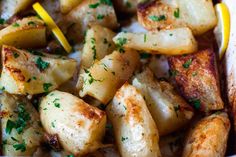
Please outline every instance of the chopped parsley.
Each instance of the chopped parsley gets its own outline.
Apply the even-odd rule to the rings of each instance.
[[[127,39],[125,38],[119,38],[117,39],[118,43],[116,44],[120,53],[124,53],[125,51],[123,47],[123,44],[124,46],[127,42]]]
[[[12,24],[13,27],[17,27],[21,26],[17,23]]]
[[[32,21],[28,22],[28,25],[36,26],[36,23]]]
[[[112,6],[112,0],[100,0],[101,5],[102,4],[105,4],[111,6]]]
[[[189,68],[192,63],[192,58],[188,60],[183,64],[183,66],[186,70],[187,69]]]
[[[16,52],[13,52],[13,54],[14,58],[18,58],[19,56],[20,55]]]
[[[34,55],[37,55],[42,57],[45,56],[44,54],[38,51],[32,50],[28,50],[28,52]]]
[[[49,91],[49,88],[53,86],[51,83],[44,83],[43,86],[44,91],[47,92]]]
[[[42,71],[48,68],[50,63],[49,63],[45,61],[43,61],[41,57],[38,57],[36,61],[35,60],[36,64],[36,65],[40,71]]]
[[[37,79],[34,75],[32,78],[33,80],[37,80]]]
[[[94,4],[89,4],[89,8],[95,9],[96,8],[100,5],[100,3],[96,3]]]
[[[98,20],[102,20],[105,16],[101,14],[98,14],[97,17]]]
[[[7,134],[10,134],[13,128],[15,128],[18,134],[21,134],[22,133],[24,128],[25,128],[27,123],[31,118],[28,112],[26,112],[24,105],[26,104],[22,103],[18,103],[17,110],[18,115],[18,119],[15,121],[8,120],[7,122],[6,129],[7,130],[5,130]]]
[[[194,77],[197,76],[198,73],[196,71],[192,73],[193,78]]]
[[[87,81],[90,85],[91,84],[95,81],[100,81],[102,80],[97,80],[94,78],[93,77],[90,71],[86,69],[84,69],[85,73],[88,74],[89,79],[84,80],[85,84]]]
[[[177,10],[174,11],[174,16],[175,18],[179,18],[180,16],[180,11],[178,7]]]
[[[54,103],[54,106],[58,108],[60,108],[60,103]]]
[[[51,122],[52,127],[55,128],[55,126],[54,122]]]
[[[128,140],[128,137],[122,137],[121,140],[123,142],[126,140]]]
[[[26,144],[24,140],[23,143],[15,144],[13,146],[17,152],[19,149],[21,152],[25,152],[26,150]]]
[[[198,99],[193,99],[191,100],[190,101],[190,102],[193,106],[195,109],[200,109],[201,107],[201,101]]]
[[[96,60],[97,58],[97,53],[95,43],[96,42],[95,38],[91,38],[91,42],[92,46],[91,48],[93,52],[93,60]]]
[[[140,58],[143,59],[147,59],[151,57],[151,54],[150,54],[143,52],[141,53],[140,54]]]
[[[147,36],[148,35],[144,34],[144,42],[148,41],[147,40]]]
[[[179,72],[176,70],[169,70],[169,76],[171,77],[175,77]]]
[[[67,157],[74,157],[74,155],[70,154],[70,155],[65,156]]]
[[[159,21],[161,21],[166,20],[166,16],[164,15],[157,16],[155,15],[151,15],[153,16],[149,16],[149,19],[156,22]]]
[[[0,23],[1,25],[5,24],[5,19],[1,18],[0,19]]]

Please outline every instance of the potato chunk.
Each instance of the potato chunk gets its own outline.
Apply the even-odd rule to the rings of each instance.
[[[115,96],[112,101],[108,106],[106,110],[108,116],[112,123],[118,148],[122,157],[134,157],[138,156],[143,157],[161,157],[160,152],[158,144],[159,138],[158,131],[155,123],[151,115],[141,94],[137,90],[136,88],[126,83],[118,90]]]
[[[43,98],[40,105],[40,116],[42,124],[44,128],[48,134],[56,134],[62,147],[67,151],[77,156],[80,156],[92,152],[102,146],[101,141],[103,136],[105,132],[106,118],[106,113],[94,107],[89,105],[82,100],[68,93],[57,91],[53,91]]]
[[[223,157],[225,154],[230,127],[230,122],[226,113],[216,113],[212,115],[204,118],[199,122],[197,123],[195,127],[191,129],[186,141],[183,153],[183,157],[195,157],[199,156],[204,157]]]
[[[26,99],[16,96],[5,93],[0,96],[1,110],[1,124],[3,147],[3,155],[10,156],[32,156],[33,154],[39,146],[42,141],[43,133],[40,123],[39,115],[33,106]]]
[[[83,0],[81,3],[70,12],[68,14],[63,22],[64,23],[69,26],[68,33],[69,40],[70,39],[74,41],[78,41],[78,39],[83,38],[83,36],[88,28],[93,25],[100,25],[108,28],[111,29],[117,28],[118,25],[116,16],[112,3],[108,3],[111,1],[90,0]]]
[[[201,111],[208,112],[214,110],[219,110],[224,108],[224,104],[221,98],[218,76],[218,72],[216,64],[216,59],[213,51],[208,49],[207,50],[203,50],[193,54],[185,56],[180,56],[170,57],[169,59],[170,71],[179,89],[182,94],[196,109],[200,109]]]
[[[156,54],[177,55],[192,53],[196,51],[197,49],[197,43],[192,34],[191,30],[187,28],[179,28],[177,29],[167,30],[163,30],[158,32],[138,33],[128,33],[122,32],[117,35],[113,40],[116,44],[124,46],[126,48],[131,48],[137,50],[143,50],[149,53]]]
[[[138,20],[143,26],[149,30],[158,30],[163,29],[178,28],[186,26],[192,30],[194,35],[200,35],[204,33],[213,28],[217,25],[217,20],[214,9],[213,5],[212,0],[198,0],[200,1],[192,0],[173,0],[170,4],[170,0],[155,0],[157,1],[152,1],[145,4],[140,4],[138,8]]]
[[[112,98],[115,94],[115,93],[132,75],[139,62],[139,56],[137,52],[133,50],[127,50],[123,53],[119,52],[120,51],[115,51],[101,60],[97,62],[91,67],[89,69],[85,69],[84,73],[80,74],[80,79],[78,83],[80,90],[80,96],[83,97],[87,95],[91,96],[97,99],[101,102],[105,104],[107,104]]]
[[[81,63],[83,68],[88,68],[92,65],[95,60],[100,60],[106,56],[108,54],[112,53],[115,48],[115,44],[113,43],[112,39],[115,35],[115,33],[108,29],[104,27],[98,25],[94,25],[87,31],[85,39],[85,42],[82,55]]]
[[[148,69],[145,70],[145,71],[137,75],[134,79],[132,84],[138,89],[139,89],[145,98],[147,105],[152,116],[155,121],[160,134],[161,135],[165,135],[177,130],[178,129],[183,127],[192,117],[194,113],[193,114],[193,109],[188,105],[184,99],[175,92],[174,87],[167,82],[165,81],[159,81],[155,80],[155,79],[152,72]]]
[[[23,48],[30,48],[41,47],[46,45],[46,28],[43,21],[41,20],[37,17],[28,17],[21,20],[19,20],[5,28],[1,30],[0,31],[0,46],[2,46],[4,44],[18,47]]]
[[[0,12],[1,18],[7,19],[6,20],[10,18],[14,15],[25,9],[32,3],[34,2],[31,0],[1,0],[0,3]]]
[[[68,13],[70,11],[79,4],[82,0],[60,0],[60,8],[62,13]]]
[[[56,88],[63,83],[70,79],[73,75],[75,71],[77,63],[75,60],[71,59],[64,58],[59,56],[49,55],[34,51],[28,52],[24,50],[17,49],[13,47],[9,46],[2,46],[2,62],[3,68],[0,80],[1,87],[10,93],[15,94],[37,94],[50,91]]]

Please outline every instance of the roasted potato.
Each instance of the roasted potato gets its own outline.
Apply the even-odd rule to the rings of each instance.
[[[40,122],[39,116],[37,112],[33,106],[24,98],[4,93],[0,96],[1,110],[1,125],[3,149],[3,155],[10,156],[32,156],[33,154],[40,145],[43,139],[43,131],[41,127]]]
[[[113,41],[118,45],[122,46],[126,48],[131,48],[137,50],[143,50],[146,52],[154,54],[155,54],[178,55],[192,53],[196,51],[197,49],[197,43],[194,38],[190,29],[186,28],[176,28],[178,29],[167,30],[163,30],[158,32],[138,33],[127,33],[123,32],[119,33],[116,37],[113,38]]]
[[[1,30],[0,31],[0,46],[4,45],[2,44],[10,45],[22,48],[34,48],[41,47],[46,45],[46,28],[44,22],[37,17],[29,17],[25,18],[21,19],[23,20],[18,20],[7,27]]]
[[[161,156],[158,144],[159,138],[158,131],[155,123],[151,115],[141,94],[136,88],[126,83],[118,90],[115,96],[112,101],[108,106],[106,110],[108,116],[112,123],[118,148],[122,157],[134,157],[138,156],[143,157],[159,157]]]
[[[32,3],[34,2],[31,0],[1,0],[0,3],[0,12],[1,18],[6,19],[6,20],[10,18],[14,15],[25,9]]]
[[[95,60],[100,60],[106,56],[107,55],[113,52],[114,49],[115,51],[115,45],[112,40],[112,39],[115,35],[115,33],[108,29],[104,27],[98,25],[94,25],[87,31],[85,39],[85,43],[83,49],[82,57],[81,62],[81,66],[84,68],[88,68],[93,64]]]
[[[17,49],[13,47],[4,45],[2,48],[2,65],[3,67],[1,75],[0,82],[1,88],[10,93],[15,94],[37,94],[51,91],[56,88],[63,83],[70,79],[73,75],[75,71],[77,63],[75,60],[59,56],[49,55],[35,51],[28,51]]]
[[[64,14],[69,12],[70,11],[79,4],[82,0],[60,0],[60,8],[62,13],[64,13]]]
[[[192,30],[194,35],[200,35],[204,33],[213,28],[217,25],[217,20],[214,9],[213,5],[212,0],[201,0],[197,1],[193,0],[173,0],[170,4],[169,0],[155,0],[150,2],[139,5],[138,10],[138,20],[143,26],[149,30],[153,30],[168,29],[173,28],[188,27]]]
[[[110,29],[116,29],[118,25],[116,15],[113,7],[111,2],[110,1],[106,1],[94,0],[84,0],[76,7],[70,12],[68,14],[65,18],[63,22],[65,25],[65,22],[68,27],[68,31],[67,35],[70,40],[77,41],[81,40],[87,29],[93,25],[100,25],[106,27]]]
[[[200,121],[191,129],[189,134],[186,140],[185,147],[184,145],[183,157],[199,157],[197,156],[206,157],[224,157],[226,149],[228,136],[230,128],[230,122],[226,113],[216,113],[212,115],[204,118]]]
[[[213,51],[209,49],[203,50],[196,53],[185,56],[177,56],[169,58],[170,72],[174,81],[175,81],[179,89],[182,94],[196,109],[200,109],[201,111],[208,112],[214,110],[219,110],[224,108],[224,104],[221,98],[218,76],[218,70],[216,64],[216,60],[215,55]]]
[[[106,104],[112,99],[116,92],[132,75],[139,62],[139,57],[137,52],[133,50],[127,50],[123,53],[119,52],[120,51],[115,51],[101,60],[95,63],[94,64],[93,66],[88,69],[84,69],[84,73],[80,74],[80,79],[78,83],[78,88],[80,88],[80,96],[83,97],[87,95],[91,96],[97,99],[104,104]]]
[[[80,156],[94,151],[102,146],[101,141],[103,136],[105,132],[106,118],[106,113],[94,107],[89,105],[82,100],[68,93],[57,91],[53,91],[43,98],[40,105],[40,116],[42,124],[47,133],[52,135],[56,134],[62,147],[67,151],[77,156]]]
[[[132,85],[136,87],[142,94],[144,97],[150,112],[152,116],[155,121],[160,135],[166,135],[178,129],[183,127],[186,123],[190,121],[194,113],[192,108],[186,102],[181,96],[179,96],[172,85],[165,81],[159,81],[155,80],[155,79],[152,72],[148,69],[145,70],[145,71],[137,75],[136,76],[133,80]]]

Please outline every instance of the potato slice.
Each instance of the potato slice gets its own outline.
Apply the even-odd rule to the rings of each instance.
[[[21,20],[19,20],[5,28],[1,30],[0,31],[0,46],[2,46],[4,44],[18,47],[23,48],[30,48],[41,47],[46,45],[46,28],[43,21],[41,20],[37,17],[28,17]]]
[[[57,91],[53,91],[43,98],[40,105],[40,116],[42,124],[44,128],[48,134],[55,134],[59,137],[59,141],[62,147],[67,151],[77,156],[80,156],[92,152],[102,146],[101,141],[103,136],[105,132],[106,120],[106,113],[94,107],[89,105],[82,100],[68,93]]]
[[[120,45],[126,48],[131,48],[137,50],[143,50],[149,53],[155,54],[176,55],[186,54],[195,52],[197,49],[197,43],[192,34],[191,30],[187,28],[176,28],[178,29],[167,30],[163,30],[158,32],[138,33],[128,33],[122,32],[117,35],[113,40],[116,44]]]
[[[1,110],[1,128],[2,132],[3,150],[3,155],[10,156],[32,156],[33,154],[40,145],[40,142],[42,142],[43,136],[43,131],[41,127],[40,122],[39,116],[37,112],[33,106],[26,99],[16,96],[5,93],[0,96]]]
[[[152,1],[147,4],[143,4],[139,5],[138,10],[138,20],[143,26],[149,30],[158,30],[163,29],[178,28],[186,26],[192,30],[194,35],[200,35],[215,27],[217,23],[217,19],[215,13],[213,5],[212,0],[207,1],[205,0],[201,0],[197,1],[193,0],[172,0],[171,2],[168,0],[162,0],[158,1]]]
[[[137,90],[136,88],[126,83],[118,90],[115,96],[112,101],[108,106],[106,110],[108,116],[112,123],[118,148],[122,157],[134,157],[138,156],[143,157],[159,157],[161,156],[158,144],[159,138],[158,131],[154,121],[151,115],[141,94]]]
[[[100,60],[106,56],[108,54],[112,53],[115,49],[115,45],[112,40],[112,39],[115,35],[115,33],[108,29],[104,27],[98,25],[94,25],[87,31],[85,39],[85,42],[82,55],[81,64],[83,68],[88,68],[92,65],[95,60]]]
[[[31,54],[37,52],[33,51],[30,53],[24,50],[17,49],[13,47],[9,46],[3,46],[2,51],[2,62],[3,68],[1,76],[1,81],[0,83],[2,88],[8,92],[14,94],[37,94],[50,91],[56,88],[63,83],[70,79],[73,75],[75,71],[77,63],[74,59],[69,59],[59,56],[48,55],[41,53],[36,53],[39,55]]]
[[[79,4],[82,0],[60,0],[60,8],[62,13],[64,13],[64,14],[69,12],[70,11]]]
[[[113,6],[109,3],[108,2],[110,1],[103,1],[100,4],[100,0],[83,0],[81,3],[70,12],[69,12],[64,21],[62,21],[65,26],[65,24],[69,27],[67,35],[70,40],[77,41],[83,39],[85,33],[88,28],[93,25],[100,25],[106,27],[110,29],[114,29],[118,27],[118,25],[116,15]]]
[[[205,157],[222,157],[225,155],[227,143],[230,127],[230,122],[226,113],[216,113],[212,115],[204,118],[199,122],[197,123],[195,127],[191,129],[186,141],[183,153],[183,157],[194,157],[198,156]]]
[[[80,74],[80,79],[78,83],[80,89],[80,96],[83,97],[87,95],[91,96],[97,99],[103,103],[106,104],[110,101],[115,94],[115,93],[132,75],[139,62],[139,56],[137,52],[133,50],[127,50],[123,53],[118,52],[120,51],[115,51],[101,60],[97,62],[91,67],[89,69],[85,69],[84,73]]]
[[[215,55],[213,51],[209,49],[206,49],[189,55],[183,56],[178,56],[170,57],[169,59],[170,71],[173,79],[176,83],[180,92],[184,98],[190,102],[192,106],[193,106],[197,109],[202,111],[207,112],[214,110],[219,110],[224,108],[224,104],[221,97],[219,82],[218,72]]]
[[[1,0],[0,3],[0,12],[1,18],[7,19],[6,20],[10,18],[14,15],[25,9],[32,3],[34,2],[31,0]]]
[[[187,122],[189,122],[192,117],[194,113],[192,107],[190,107],[184,99],[179,95],[177,93],[172,85],[167,82],[163,81],[158,82],[154,77],[152,72],[148,69],[145,70],[145,71],[137,75],[134,79],[132,83],[137,89],[139,89],[145,98],[147,105],[152,116],[155,121],[160,134],[161,135],[166,135],[177,130],[178,129],[182,128]]]

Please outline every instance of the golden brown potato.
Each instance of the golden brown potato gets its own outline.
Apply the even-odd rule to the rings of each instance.
[[[84,68],[89,68],[96,60],[100,60],[106,56],[107,55],[113,52],[114,49],[115,51],[115,45],[112,40],[112,39],[115,35],[115,33],[108,29],[104,27],[98,25],[94,25],[87,31],[85,39],[85,43],[83,49],[81,61],[81,66]]]
[[[62,13],[64,13],[64,14],[69,12],[70,11],[79,4],[82,0],[60,0],[60,8]]]
[[[139,56],[137,52],[133,50],[127,50],[123,53],[119,52],[120,51],[115,51],[101,60],[97,62],[91,67],[89,69],[85,69],[84,73],[80,74],[80,79],[78,83],[78,85],[80,89],[80,96],[83,97],[86,95],[92,96],[104,104],[107,104],[113,97],[118,89],[131,77],[139,62]]]
[[[224,108],[224,104],[221,98],[218,76],[218,70],[216,65],[216,61],[214,53],[212,50],[207,49],[190,55],[184,56],[169,57],[170,72],[176,82],[178,87],[182,94],[195,108],[200,110],[206,112],[214,110],[219,110]]]
[[[155,30],[175,28],[179,28],[185,26],[189,27],[193,32],[194,35],[200,35],[204,33],[213,28],[217,25],[217,20],[214,9],[213,5],[212,0],[198,0],[200,1],[192,0],[174,0],[170,2],[169,0],[153,1],[139,5],[138,10],[138,20],[143,26],[149,30]]]
[[[119,33],[116,37],[113,38],[113,40],[117,45],[122,46],[126,48],[131,48],[137,50],[142,50],[149,53],[155,54],[176,55],[186,54],[195,52],[197,49],[197,43],[190,29],[186,28],[176,28],[178,29],[167,30],[163,30],[158,32],[138,33],[129,33],[123,32]]]
[[[0,31],[0,46],[2,46],[4,44],[18,47],[23,48],[30,48],[41,47],[46,45],[46,28],[44,22],[37,17],[29,17],[25,18],[21,19],[23,20],[18,20],[14,23],[5,28]]]
[[[86,155],[84,154],[90,153],[101,147],[102,145],[101,141],[105,133],[106,119],[106,114],[102,111],[95,107],[91,106],[86,103],[81,99],[68,93],[57,91],[53,91],[43,98],[40,105],[40,116],[42,124],[45,130],[49,134],[54,135],[56,134],[58,136],[59,142],[64,149],[68,152],[73,154],[77,156]]]
[[[56,88],[63,83],[70,79],[73,75],[75,71],[77,63],[75,60],[66,58],[61,56],[49,55],[42,53],[34,51],[28,51],[17,49],[13,47],[4,45],[2,48],[2,63],[3,69],[1,75],[0,82],[1,88],[9,93],[16,94],[37,94],[51,91]]]
[[[126,83],[118,90],[115,96],[112,101],[108,106],[106,110],[108,116],[112,123],[118,148],[122,157],[138,157],[136,156],[145,157],[161,157],[161,156],[158,144],[159,138],[158,131],[155,123],[151,116],[151,115],[141,94],[136,88]]]
[[[226,113],[216,113],[212,115],[204,118],[200,121],[191,129],[186,141],[183,153],[183,157],[224,157],[226,149],[228,136],[230,128],[230,122]]]
[[[39,116],[37,112],[31,103],[30,103],[24,98],[23,98],[5,93],[0,96],[1,110],[1,127],[2,131],[3,151],[3,155],[10,156],[32,156],[33,154],[40,145],[40,142],[42,142],[43,136],[43,129],[41,128]]]
[[[68,35],[67,33],[68,38],[74,41],[77,41],[82,38],[88,28],[89,27],[93,25],[100,25],[108,28],[111,29],[117,28],[118,25],[116,16],[112,3],[108,3],[111,1],[103,1],[101,4],[100,0],[84,0],[76,7],[70,12],[68,14],[63,22],[65,24],[70,27],[68,29]]]
[[[155,79],[152,72],[148,69],[145,70],[145,71],[137,75],[136,76],[133,80],[132,84],[140,91],[145,98],[146,103],[149,110],[152,115],[152,116],[155,121],[160,135],[166,135],[177,130],[181,128],[189,122],[193,116],[194,113],[192,107],[188,105],[184,99],[180,96],[178,94],[174,89],[172,85],[165,81],[159,81],[155,80]]]
[[[25,9],[32,3],[34,2],[31,0],[1,0],[0,3],[0,12],[1,18],[8,19],[14,15]]]

